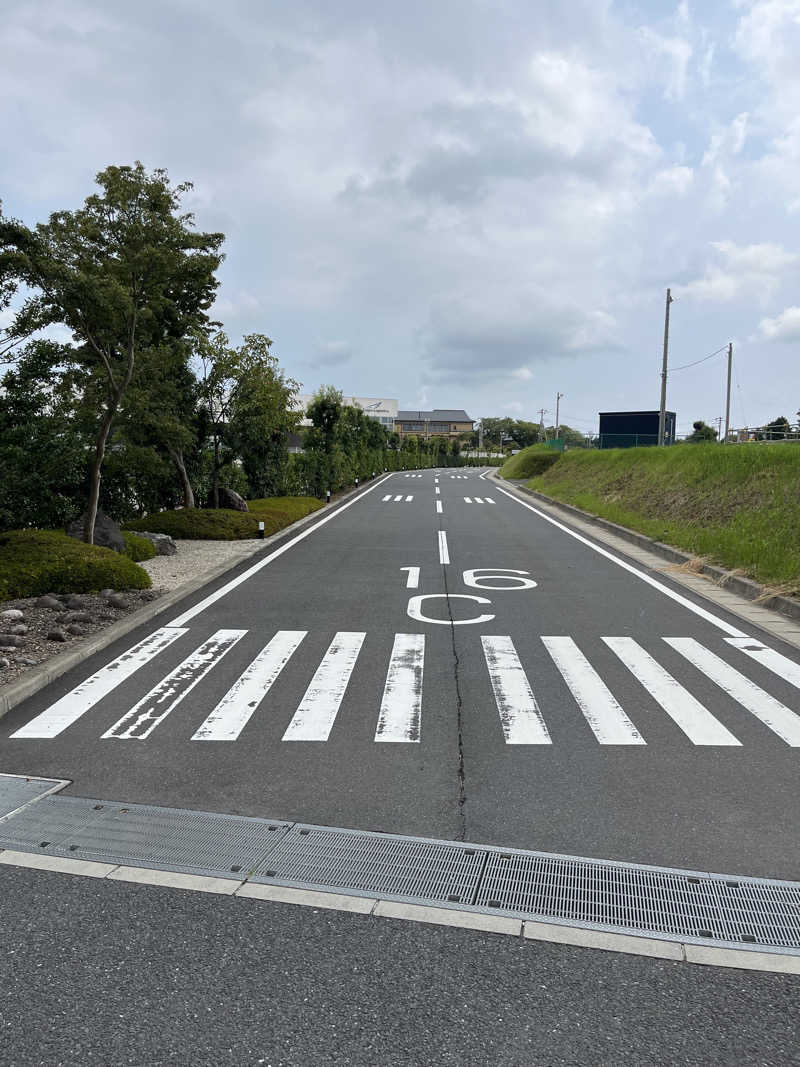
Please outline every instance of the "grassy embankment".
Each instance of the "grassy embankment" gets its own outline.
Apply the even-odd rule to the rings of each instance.
[[[729,569],[738,570],[786,593],[800,593],[800,447],[792,444],[751,443],[738,445],[698,444],[659,448],[571,451],[526,483],[533,489],[697,555]],[[502,469],[503,477],[525,477],[510,472],[508,462]],[[522,452],[512,470],[525,466]]]

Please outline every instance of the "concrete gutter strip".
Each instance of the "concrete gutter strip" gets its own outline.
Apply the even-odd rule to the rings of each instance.
[[[696,573],[701,573],[712,579],[717,586],[738,594],[749,600],[756,601],[760,606],[800,621],[800,601],[777,594],[764,585],[715,565],[699,561],[697,557],[654,539],[512,481],[508,481],[491,472],[490,476],[508,488],[525,494],[556,510],[561,511],[608,531],[621,539],[636,545],[676,564],[696,563]]]
[[[104,649],[133,630],[171,608],[179,602],[236,567],[251,565],[252,558],[264,549],[318,518],[321,512],[333,510],[350,497],[364,489],[364,484],[341,494],[331,508],[321,507],[258,543],[258,547],[249,556],[224,562],[131,613],[100,632],[78,643],[69,651],[59,655],[32,669],[16,682],[0,687],[0,719],[15,707],[92,655]]]

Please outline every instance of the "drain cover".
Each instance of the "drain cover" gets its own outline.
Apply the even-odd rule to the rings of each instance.
[[[482,910],[503,912],[531,918],[552,919],[576,925],[590,925],[651,935],[766,945],[773,947],[800,948],[800,884],[758,879],[744,879],[700,873],[527,852],[499,852],[492,849],[475,903]]]
[[[64,787],[69,783],[64,780],[59,780],[39,778],[30,778],[14,775],[0,774],[0,821],[13,814],[32,802]]]
[[[432,903],[445,902],[471,905],[478,885],[486,851],[475,846],[343,829],[301,825],[295,825],[253,875],[250,881],[318,888],[336,888],[360,895],[373,895]]]
[[[229,874],[245,877],[277,843],[289,827],[290,823],[181,809],[53,796],[32,805],[14,818],[0,824],[0,848],[70,856],[70,858],[218,876]]]

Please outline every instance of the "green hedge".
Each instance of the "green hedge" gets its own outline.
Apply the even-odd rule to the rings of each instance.
[[[136,534],[125,530],[122,533],[126,548],[125,555],[135,562],[139,562],[153,558],[156,554],[155,546],[148,538],[141,537]]]
[[[275,533],[322,506],[317,499],[310,497],[277,497],[252,501],[247,512],[225,509],[182,509],[157,513],[126,523],[126,529],[168,534],[176,539],[207,540],[230,540],[257,538],[259,521],[264,521],[266,537]]]
[[[36,530],[17,530],[0,533],[0,600],[14,599],[54,593],[85,593],[107,588],[120,590],[149,588],[151,584],[148,574],[129,558],[112,550],[84,543],[59,532]]]

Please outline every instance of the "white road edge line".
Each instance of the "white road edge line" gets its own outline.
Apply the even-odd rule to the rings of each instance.
[[[138,883],[238,898],[289,903],[302,906],[357,912],[379,918],[393,918],[523,937],[527,939],[668,959],[694,964],[720,966],[775,973],[800,974],[800,956],[788,954],[691,943],[594,929],[451,908],[406,903],[375,897],[247,882],[241,880],[182,874],[178,872],[136,868],[93,861],[85,861],[6,850],[0,852],[0,865],[86,876],[111,881],[134,881]]]
[[[747,636],[744,632],[732,626],[712,613],[689,600],[631,564],[596,544],[576,531],[529,504],[498,485],[497,490],[565,533],[648,584],[683,607],[716,626],[731,637],[743,638]]]
[[[338,507],[318,522],[308,527],[289,541],[205,598],[196,605],[183,613],[167,625],[171,627],[181,627],[255,574],[324,525],[337,517],[392,477],[392,474],[387,474],[357,496]],[[732,636],[745,636],[738,633]]]

